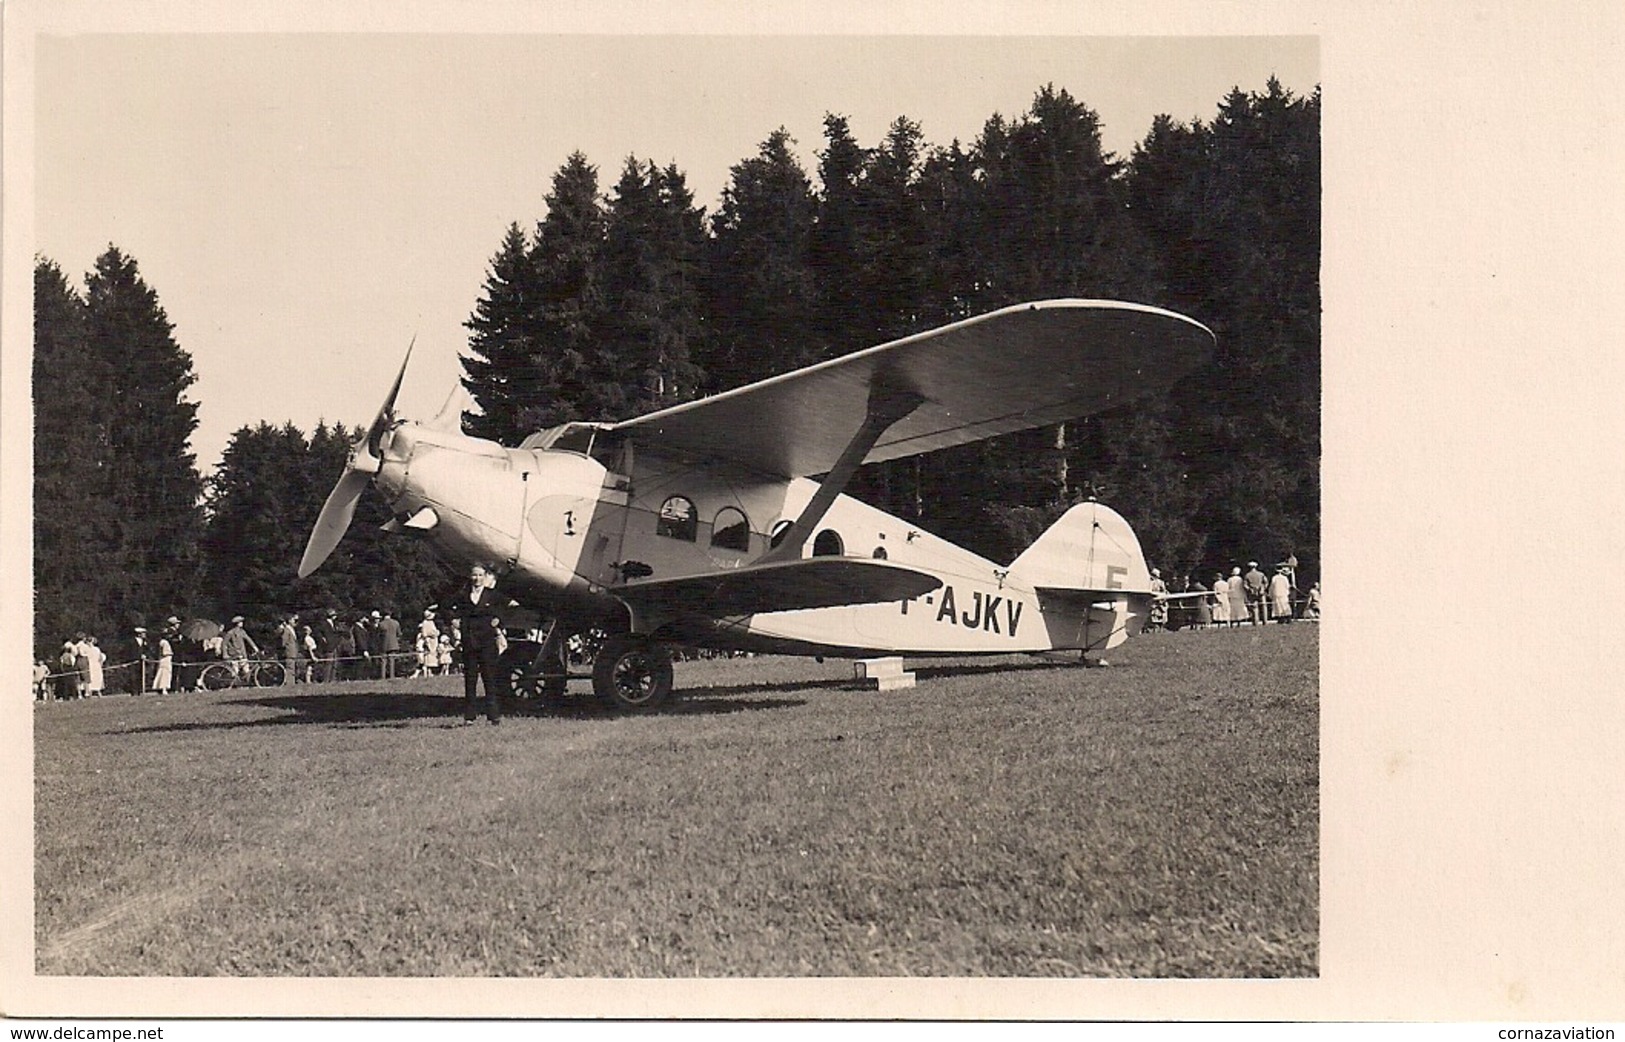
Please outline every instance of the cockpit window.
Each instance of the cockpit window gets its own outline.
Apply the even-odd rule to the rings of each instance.
[[[819,532],[814,541],[812,556],[841,556],[844,552],[843,542],[839,534],[832,529],[826,529]]]
[[[586,425],[567,425],[549,448],[556,450],[576,452],[585,455],[589,455],[597,428]]]
[[[590,456],[600,427],[591,423],[567,423],[540,431],[527,436],[520,444],[520,449],[538,449],[567,451]]]
[[[691,542],[697,541],[697,511],[692,501],[682,496],[672,496],[666,500],[661,509],[657,523],[657,534],[666,537]]]

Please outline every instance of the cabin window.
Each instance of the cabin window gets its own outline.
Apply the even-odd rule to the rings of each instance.
[[[819,532],[815,539],[811,556],[841,556],[845,550],[840,535],[832,529],[826,529]]]
[[[793,523],[790,519],[781,519],[772,526],[770,537],[770,546],[775,548],[782,544],[788,533]]]
[[[874,550],[872,556],[874,559],[881,560],[886,560],[888,556],[886,548],[877,546]]]
[[[714,547],[745,552],[749,550],[750,530],[748,520],[740,510],[732,507],[727,507],[718,512],[712,527],[711,544]]]
[[[670,538],[693,542],[697,540],[697,511],[692,501],[682,496],[672,496],[666,500],[661,509],[657,524],[657,534]]]

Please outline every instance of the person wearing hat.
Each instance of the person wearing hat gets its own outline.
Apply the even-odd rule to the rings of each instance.
[[[132,695],[139,695],[145,692],[152,673],[151,645],[149,641],[147,628],[142,625],[135,625],[132,629],[132,635],[130,639],[130,650],[136,667],[135,671],[129,674],[125,681]]]
[[[322,616],[312,628],[312,632],[316,647],[314,658],[317,665],[312,674],[312,679],[321,682],[331,682],[336,679],[335,659],[337,655],[340,638],[339,628],[336,621],[337,613],[336,609],[330,607],[323,612]]]
[[[1273,618],[1280,623],[1291,623],[1293,616],[1291,602],[1291,582],[1288,576],[1288,566],[1284,564],[1278,566],[1274,575],[1269,582],[1270,609]]]
[[[1211,606],[1211,618],[1215,628],[1226,628],[1230,620],[1228,589],[1226,578],[1222,571],[1215,574],[1212,585]]]
[[[1247,616],[1247,607],[1244,583],[1240,566],[1232,567],[1231,575],[1226,583],[1226,594],[1229,601],[1229,623],[1231,627],[1239,627]]]
[[[422,620],[419,624],[415,640],[418,663],[413,676],[432,676],[438,672],[438,649],[440,633],[435,618],[434,605],[424,611]]]
[[[76,643],[71,640],[66,640],[57,660],[56,687],[56,698],[60,701],[72,700],[78,697],[79,691]]]
[[[300,674],[300,661],[302,657],[302,649],[298,626],[299,616],[295,613],[289,613],[283,617],[277,631],[284,668],[283,685],[293,684]]]
[[[1168,608],[1166,597],[1169,589],[1163,580],[1159,569],[1151,568],[1149,590],[1153,597],[1151,604],[1147,630],[1159,630],[1165,627],[1168,617]]]
[[[179,619],[171,615],[165,622],[165,627],[159,634],[155,645],[156,663],[153,679],[153,691],[159,695],[168,694],[173,687],[174,671],[174,644],[171,636],[178,636]]]
[[[393,679],[396,675],[396,662],[400,649],[400,625],[389,609],[382,612],[382,618],[374,623],[378,634],[381,675],[383,679]]]
[[[244,628],[245,618],[239,614],[231,619],[231,627],[222,638],[221,652],[224,659],[231,664],[234,674],[239,681],[247,678],[250,655],[257,658],[262,654],[261,649]]]
[[[1260,571],[1256,561],[1250,561],[1249,570],[1243,577],[1243,582],[1246,598],[1249,618],[1253,625],[1261,625],[1267,621],[1267,612],[1266,597],[1268,581],[1264,573]]]

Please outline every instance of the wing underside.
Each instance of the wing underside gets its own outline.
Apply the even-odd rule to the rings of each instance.
[[[667,619],[694,616],[713,618],[901,600],[922,595],[941,586],[941,580],[929,574],[887,562],[861,558],[819,557],[753,566],[695,576],[639,581],[612,588],[607,591],[626,602],[639,616]]]
[[[1210,357],[1215,341],[1209,329],[1175,312],[1115,301],[1053,300],[1008,308],[616,425],[646,442],[699,458],[732,461],[768,474],[791,477],[827,474],[864,421],[873,384],[919,396],[921,404],[886,429],[862,461],[868,463],[905,457],[1088,415],[1163,389]]]

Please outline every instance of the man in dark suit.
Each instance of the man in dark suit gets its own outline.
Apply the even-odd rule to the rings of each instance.
[[[493,726],[501,722],[502,700],[506,693],[506,679],[499,665],[500,619],[499,598],[494,589],[496,581],[494,573],[484,565],[476,564],[470,570],[469,587],[450,599],[450,611],[460,620],[465,684],[464,721],[473,722],[477,714],[476,686],[480,679],[484,680],[487,719]]]

